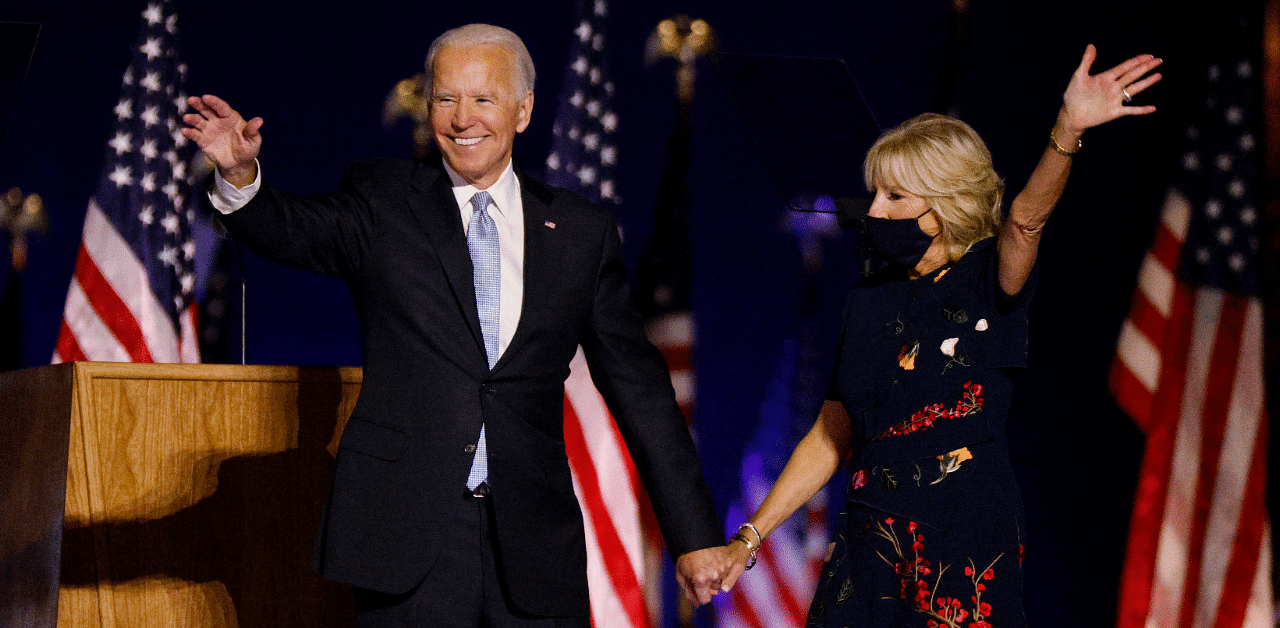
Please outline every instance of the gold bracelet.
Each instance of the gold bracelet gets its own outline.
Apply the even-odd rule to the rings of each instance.
[[[763,537],[758,530],[751,522],[746,522],[741,524],[738,530],[739,534],[743,528],[750,529],[757,537],[757,543],[761,545],[763,544]]]
[[[1082,143],[1080,139],[1077,139],[1076,143],[1075,150],[1069,150],[1060,145],[1057,140],[1054,130],[1052,128],[1050,134],[1051,145],[1054,151],[1069,158],[1074,156],[1082,148]]]
[[[729,543],[736,541],[741,541],[746,545],[750,553],[749,563],[745,566],[745,570],[750,570],[757,563],[757,553],[759,549],[759,545],[755,545],[744,535],[740,533],[735,533],[730,539]]]

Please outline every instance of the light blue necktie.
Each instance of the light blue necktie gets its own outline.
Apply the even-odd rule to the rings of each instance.
[[[473,279],[478,312],[488,365],[491,370],[499,358],[500,252],[496,224],[487,211],[492,199],[487,191],[479,191],[472,197],[473,213],[468,227],[467,242],[473,266]],[[468,490],[475,491],[478,486],[487,480],[487,443],[483,423],[467,482]]]

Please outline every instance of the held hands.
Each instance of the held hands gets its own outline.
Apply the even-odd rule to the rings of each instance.
[[[707,548],[684,554],[677,559],[677,574],[680,585],[687,598],[696,605],[706,604],[717,594],[721,592],[728,593],[742,575],[754,562],[754,553],[752,547],[735,536],[726,546]]]
[[[752,552],[745,543],[734,540],[719,550],[727,556],[731,562],[729,569],[722,581],[720,591],[728,593],[752,562]]]
[[[264,121],[259,117],[247,121],[224,101],[212,94],[199,97],[193,96],[188,98],[188,103],[196,112],[183,115],[183,120],[189,127],[181,129],[184,136],[196,142],[208,158],[215,163],[224,179],[238,187],[243,187],[253,182],[257,175],[256,159],[261,147],[262,139],[259,131]]]
[[[731,559],[725,551],[726,547],[711,547],[686,553],[679,556],[676,562],[677,579],[682,590],[689,601],[698,606],[708,603],[721,589],[724,576],[732,566]]]
[[[1059,128],[1071,142],[1076,140],[1083,131],[1122,116],[1151,114],[1157,109],[1153,106],[1125,106],[1129,101],[1162,78],[1159,73],[1147,74],[1161,64],[1162,60],[1148,54],[1133,57],[1110,69],[1091,76],[1089,71],[1097,55],[1096,49],[1091,43],[1086,48],[1080,64],[1073,74],[1063,98],[1064,103],[1059,118]]]

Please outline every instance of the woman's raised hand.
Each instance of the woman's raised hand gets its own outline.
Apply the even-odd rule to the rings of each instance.
[[[1135,56],[1110,69],[1094,75],[1088,74],[1097,54],[1096,49],[1091,43],[1086,48],[1080,64],[1073,74],[1064,96],[1062,121],[1068,126],[1067,130],[1078,135],[1087,129],[1125,115],[1143,115],[1152,113],[1157,109],[1153,106],[1127,105],[1132,99],[1162,78],[1159,73],[1148,74],[1162,63],[1160,59],[1148,54]]]

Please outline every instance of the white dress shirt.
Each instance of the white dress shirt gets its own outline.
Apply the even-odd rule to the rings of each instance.
[[[505,351],[514,335],[519,321],[523,298],[524,225],[522,201],[519,182],[510,160],[498,180],[487,189],[492,199],[488,209],[497,229],[501,259],[500,271],[499,328],[499,356]],[[257,193],[261,184],[261,165],[254,182],[242,188],[237,188],[222,177],[215,167],[215,186],[208,193],[212,204],[221,214],[230,214],[247,204]],[[480,190],[468,183],[445,163],[445,169],[452,183],[452,190],[459,207],[459,214],[464,234],[468,229],[474,208],[470,200]]]
[[[500,269],[499,320],[499,357],[504,353],[514,335],[521,313],[523,293],[523,273],[524,231],[523,208],[519,182],[510,161],[496,182],[485,190],[491,195],[491,201],[488,211],[497,228],[501,260]],[[471,199],[480,190],[469,184],[445,162],[444,166],[453,184],[453,192],[459,205],[464,234],[469,228],[474,208]]]

